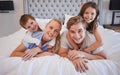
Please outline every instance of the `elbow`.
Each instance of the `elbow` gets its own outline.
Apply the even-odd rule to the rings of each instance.
[[[103,46],[103,42],[100,42],[100,46]]]

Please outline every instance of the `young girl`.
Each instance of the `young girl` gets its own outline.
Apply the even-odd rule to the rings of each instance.
[[[32,34],[32,37],[39,39],[40,43],[41,43],[41,47],[38,47],[36,44],[32,43],[31,43],[24,41],[12,52],[11,57],[15,56],[19,57],[23,57],[23,60],[27,60],[32,58],[33,57],[37,57],[42,56],[54,54],[52,53],[47,51],[52,49],[47,48],[47,44],[53,39],[56,38],[56,43],[53,47],[52,50],[58,50],[59,45],[59,41],[61,26],[62,26],[60,21],[56,19],[51,20],[47,25],[46,25],[44,33],[43,31],[39,32],[37,31],[33,32],[36,34]],[[28,49],[30,50],[27,50]]]
[[[39,32],[43,30],[39,27],[39,26],[34,17],[28,14],[23,14],[25,15],[22,15],[20,19],[20,23],[21,27],[22,27],[27,30],[26,33],[26,34],[23,40],[24,41],[31,43],[33,43],[37,45],[38,46],[40,46],[40,40],[36,38],[33,38],[32,35],[35,34],[36,31],[40,31]],[[53,39],[53,40],[49,42],[47,46],[48,48],[52,48],[55,44],[55,39]]]
[[[97,23],[97,19],[99,14],[99,10],[95,2],[86,2],[88,3],[84,3],[78,15],[78,16],[82,16],[82,18],[86,21],[87,25],[87,26],[86,30],[89,32],[87,32],[89,36],[89,37],[94,39],[97,40],[93,42],[95,43],[91,43],[88,47],[84,48],[84,51],[87,52],[91,52],[98,48],[101,49],[102,49],[102,45],[103,45],[101,36],[100,35],[97,28],[98,24]],[[77,46],[71,42],[71,43],[74,47],[75,48],[77,49]],[[91,41],[93,41],[92,39]]]

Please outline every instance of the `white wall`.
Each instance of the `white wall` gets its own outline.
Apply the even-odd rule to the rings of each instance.
[[[13,0],[14,2],[14,6],[15,10],[9,13],[0,13],[0,37],[6,36],[13,33],[18,30],[20,29],[19,20],[20,17],[23,13],[23,0]]]

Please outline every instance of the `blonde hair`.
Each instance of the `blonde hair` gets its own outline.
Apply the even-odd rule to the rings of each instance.
[[[60,48],[60,32],[56,38],[54,50],[54,51],[52,52],[57,53]],[[60,26],[60,31],[62,27],[62,24],[60,20],[54,18],[54,19],[51,20],[48,24],[53,21],[59,22],[58,23]]]

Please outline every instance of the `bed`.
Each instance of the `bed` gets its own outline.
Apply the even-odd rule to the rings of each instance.
[[[36,58],[32,58],[32,59],[28,61],[24,61],[19,57],[9,57],[10,53],[21,43],[21,41],[25,35],[25,33],[26,31],[22,28],[12,34],[8,35],[10,36],[5,36],[0,38],[0,75],[120,75],[120,52],[120,33],[116,32],[115,31],[103,28],[102,25],[99,25],[98,28],[101,35],[103,39],[104,43],[104,52],[107,56],[107,60],[89,60],[87,64],[89,69],[85,72],[80,73],[75,70],[74,66],[67,58],[61,57],[60,56],[56,54],[52,56],[47,56]],[[74,16],[75,14],[76,16],[79,11],[80,7],[80,5],[79,5],[81,1],[90,1],[88,0],[24,0],[24,4],[25,12],[26,13],[32,14],[35,18],[36,17],[37,22],[41,24],[43,26],[39,26],[43,29],[44,29],[45,24],[51,20],[53,18],[57,18],[61,20],[64,23],[62,28],[61,33],[65,30],[66,30],[66,23],[70,17]],[[100,7],[100,0],[89,0],[91,1],[95,1]]]

